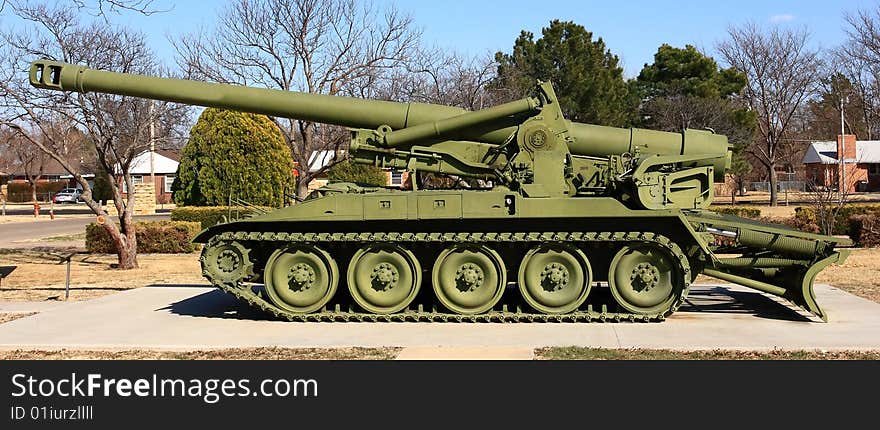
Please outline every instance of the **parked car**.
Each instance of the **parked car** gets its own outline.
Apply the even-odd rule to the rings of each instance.
[[[82,190],[75,188],[64,188],[54,195],[53,200],[54,203],[62,204],[65,203],[78,203],[81,199]]]

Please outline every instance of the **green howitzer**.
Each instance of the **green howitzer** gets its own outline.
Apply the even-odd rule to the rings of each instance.
[[[846,257],[834,249],[846,241],[705,211],[714,198],[713,182],[723,179],[731,160],[727,138],[709,131],[685,130],[680,133],[614,128],[567,121],[550,83],[538,82],[529,97],[475,111],[440,105],[370,100],[118,73],[44,60],[33,62],[29,80],[33,86],[53,90],[117,94],[250,112],[348,127],[352,132],[349,157],[356,162],[407,171],[416,179],[421,171],[481,179],[493,184],[485,190],[427,190],[415,179],[412,191],[362,188],[351,184],[329,184],[305,202],[244,221],[221,224],[202,232],[196,240],[208,244],[202,254],[203,272],[220,288],[292,319],[317,313],[331,319],[341,317],[326,308],[338,300],[339,261],[349,261],[346,282],[353,302],[368,315],[397,315],[412,311],[421,282],[421,264],[433,262],[431,281],[435,299],[418,306],[440,304],[454,315],[505,316],[504,294],[508,268],[516,273],[521,299],[540,319],[559,314],[574,319],[663,319],[683,304],[690,283],[701,273],[783,297],[825,320],[828,316],[817,306],[812,284],[819,270]],[[609,285],[613,303],[591,303],[587,299],[593,283]],[[263,281],[267,296],[249,296],[240,285]],[[427,313],[429,319],[447,318],[443,312]]]
[[[731,159],[726,137],[689,129],[680,134],[639,129],[623,129],[576,123],[565,120],[550,83],[538,83],[534,96],[473,112],[454,107],[420,103],[402,103],[303,93],[108,72],[62,63],[39,61],[32,65],[30,77],[33,86],[55,90],[120,94],[204,106],[237,110],[349,127],[358,130],[353,137],[349,155],[354,161],[388,167],[497,180],[531,196],[568,196],[613,193],[647,209],[707,207],[712,199],[712,179],[722,179]],[[668,168],[671,164],[688,166],[662,185],[656,172]]]

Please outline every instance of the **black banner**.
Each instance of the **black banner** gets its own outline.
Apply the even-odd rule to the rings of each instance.
[[[190,426],[299,428],[318,425],[333,428],[345,425],[360,425],[371,428],[415,426],[469,428],[479,425],[501,426],[625,424],[625,429],[643,425],[667,427],[676,423],[706,420],[759,425],[776,422],[786,425],[855,422],[861,417],[871,417],[880,376],[878,362],[762,361],[366,361],[4,361],[0,387],[6,400],[3,428],[124,428],[128,425],[177,427]]]

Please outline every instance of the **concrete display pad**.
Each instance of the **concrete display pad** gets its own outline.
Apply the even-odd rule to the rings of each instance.
[[[414,350],[450,351],[451,356],[480,347],[506,356],[543,346],[586,346],[612,348],[722,349],[766,350],[774,349],[880,350],[880,305],[826,285],[816,285],[817,300],[830,315],[828,324],[809,317],[779,299],[737,286],[727,285],[693,285],[686,304],[672,317],[661,323],[336,323],[306,323],[279,321],[239,303],[229,295],[209,287],[196,285],[182,286],[157,285],[122,292],[83,302],[47,304],[0,303],[0,312],[41,312],[35,315],[0,324],[0,349],[32,348],[115,349],[123,348],[184,349],[273,346],[284,347],[368,347],[387,346],[410,347]]]

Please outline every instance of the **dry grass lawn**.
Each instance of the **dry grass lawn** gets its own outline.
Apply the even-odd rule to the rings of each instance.
[[[40,350],[0,350],[0,360],[117,360],[121,359],[130,360],[248,360],[387,360],[395,358],[399,352],[400,348],[385,347],[381,348],[287,348],[267,347],[265,348],[242,348],[184,351],[132,350],[107,351],[93,350],[69,350],[65,349],[48,351]]]
[[[833,351],[801,350],[787,351],[783,350],[761,351],[743,351],[721,350],[699,351],[682,351],[642,349],[611,349],[580,347],[553,347],[549,348],[540,348],[535,351],[536,359],[541,360],[876,360],[880,359],[880,351]]]
[[[37,313],[0,313],[0,324],[4,323],[36,314]]]
[[[51,222],[52,220],[47,206],[41,208],[41,211],[39,216],[35,218],[32,214],[28,215],[19,215],[21,214],[0,216],[0,224],[24,223],[33,222]],[[78,214],[62,214],[56,212],[55,219],[86,218],[94,218],[94,215]]]
[[[263,348],[237,348],[187,351],[131,350],[14,350],[0,351],[0,360],[211,360],[393,360],[403,348],[285,348],[267,347]],[[580,347],[554,347],[535,349],[535,357],[539,360],[876,360],[880,359],[880,351],[831,351],[809,350],[734,351],[730,350],[686,351],[640,349],[611,349]]]
[[[71,261],[71,283],[69,300],[74,301],[86,300],[112,293],[153,284],[205,284],[198,261],[198,254],[175,255],[171,254],[143,254],[138,257],[140,268],[132,270],[117,270],[110,266],[116,263],[116,255],[100,255],[76,254]],[[4,280],[0,289],[0,301],[30,301],[63,300],[65,292],[66,264],[58,264],[59,259],[65,253],[5,249],[0,251],[0,265],[14,265],[18,266],[12,274]]]
[[[875,248],[871,249],[855,249],[842,265],[832,265],[818,274],[816,282],[829,284],[858,296],[880,303],[880,249]]]
[[[770,192],[765,192],[749,191],[746,196],[736,196],[736,204],[756,204],[769,205],[770,199]],[[787,192],[787,203],[793,206],[806,204],[815,200],[814,194],[801,192]],[[877,202],[880,198],[880,193],[855,193],[847,195],[847,199],[852,202]],[[729,195],[720,196],[715,197],[714,203],[719,204],[729,204],[731,200]],[[786,193],[780,192],[778,195],[778,204],[782,205],[786,205]]]

